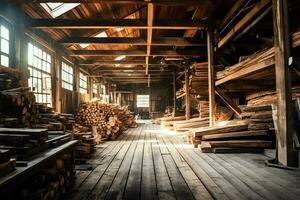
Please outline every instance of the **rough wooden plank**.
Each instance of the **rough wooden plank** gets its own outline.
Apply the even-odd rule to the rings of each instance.
[[[220,134],[206,135],[202,136],[202,140],[213,140],[217,139],[232,138],[248,137],[259,136],[267,136],[268,134],[268,132],[264,130],[260,131],[250,131],[232,132]]]

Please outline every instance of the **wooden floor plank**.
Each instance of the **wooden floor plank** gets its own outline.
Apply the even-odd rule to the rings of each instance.
[[[152,143],[153,160],[154,162],[155,173],[157,184],[158,195],[160,200],[169,200],[176,199],[170,180],[163,160],[158,141],[157,136],[157,130],[159,130],[157,126],[150,126],[153,131],[152,133],[151,131],[151,141],[156,141]]]
[[[156,185],[155,175],[153,159],[152,152],[152,147],[150,138],[150,134],[148,130],[149,125],[147,125],[146,132],[145,138],[144,143],[145,141],[143,156],[142,174],[141,189],[141,199],[158,199],[158,195]]]
[[[125,156],[119,169],[111,186],[108,192],[105,197],[105,199],[109,199],[111,200],[118,199],[122,199],[129,173],[129,168],[130,170],[131,166],[136,149],[137,145],[139,142],[142,129],[141,130],[140,128],[135,131],[136,136],[133,141],[128,151]]]
[[[130,169],[129,174],[127,181],[126,186],[124,193],[124,197],[122,198],[130,200],[140,199],[140,194],[142,167],[143,154],[144,144],[143,140],[144,140],[145,135],[145,131],[141,130],[141,136],[138,142],[137,146]]]
[[[129,150],[133,141],[133,139],[137,138],[137,134],[135,134],[136,130],[134,131],[133,131],[128,140],[129,141],[125,141],[125,143],[117,154],[105,169],[102,176],[100,178],[97,183],[94,187],[92,191],[89,195],[87,199],[91,199],[93,200],[100,199],[104,199],[112,184],[123,160],[124,160],[125,156]]]
[[[171,143],[168,137],[164,137],[163,140],[164,144],[167,145],[172,157],[176,164],[180,172],[185,180],[193,195],[195,199],[204,199],[206,200],[213,199],[203,184],[196,175],[190,167],[177,151],[173,145],[175,144]]]

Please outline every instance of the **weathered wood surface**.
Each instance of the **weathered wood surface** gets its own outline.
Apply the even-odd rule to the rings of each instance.
[[[190,148],[191,145],[184,144],[182,138],[177,134],[164,129],[157,125],[145,124],[134,129],[130,129],[125,134],[121,135],[118,141],[109,141],[105,144],[99,145],[99,149],[91,161],[94,164],[95,168],[87,173],[76,187],[69,199],[110,199],[110,197],[115,197],[119,199],[142,199],[146,193],[150,199],[250,199],[267,199],[271,200],[288,199],[297,199],[296,197],[300,195],[299,186],[300,186],[299,171],[289,171],[266,167],[263,161],[269,157],[257,154],[204,154],[198,149]]]

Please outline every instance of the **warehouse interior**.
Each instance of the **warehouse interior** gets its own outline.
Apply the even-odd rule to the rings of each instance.
[[[299,16],[300,1],[295,0],[77,0],[2,0],[0,6],[0,199],[50,200],[65,199],[237,199],[299,199],[300,189],[300,24]]]

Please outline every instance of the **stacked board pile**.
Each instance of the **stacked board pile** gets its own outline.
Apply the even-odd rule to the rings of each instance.
[[[2,124],[2,127],[28,127],[36,123],[36,115],[37,113],[35,105],[35,98],[34,93],[30,92],[30,88],[27,88],[22,87],[18,88],[0,91],[0,107],[1,119],[0,124]]]
[[[65,195],[72,185],[74,181],[75,173],[75,169],[74,164],[72,161],[72,154],[68,153],[60,156],[60,158],[56,159],[40,170],[40,172],[32,177],[30,181],[20,186],[16,192],[17,199],[42,199],[46,200],[59,199],[64,199],[64,195]]]
[[[26,81],[23,81],[28,79],[24,77],[24,76],[19,70],[11,68],[12,67],[5,67],[0,65],[0,91],[9,89],[21,87],[26,85]]]
[[[249,119],[242,120],[233,120],[226,123],[227,124],[221,123],[214,127],[210,127],[194,129],[187,133],[187,135],[193,143],[197,147],[201,148],[202,152],[227,153],[250,152],[262,152],[264,148],[270,148],[273,144],[272,137],[274,134],[269,129],[253,130],[249,130]]]
[[[191,90],[190,93],[195,95],[195,98],[206,99],[207,99],[208,95],[208,66],[206,62],[204,63],[196,63],[191,66],[191,74],[189,78],[190,80],[190,86]]]
[[[20,159],[28,158],[29,157],[44,150],[48,147],[47,143],[46,143],[48,139],[48,133],[47,129],[42,129],[20,128],[0,128],[0,148],[2,149],[9,150],[11,155],[15,158]]]
[[[79,109],[77,113],[75,118],[75,122],[80,125],[92,129],[92,127],[97,127],[97,133],[103,137],[101,138],[108,138],[113,139],[117,137],[123,130],[129,127],[136,125],[134,117],[130,111],[126,108],[111,104],[105,103],[98,100],[83,104],[82,104]]]
[[[9,173],[15,169],[15,166],[16,160],[11,158],[10,151],[11,150],[3,149],[0,148],[0,177],[4,175]]]
[[[36,103],[36,108],[37,112],[36,119],[36,124],[33,126],[36,128],[45,128],[50,131],[72,131],[73,129],[73,125],[75,122],[74,115],[72,114],[60,113],[54,112],[53,108],[50,107],[45,104],[41,103]]]

